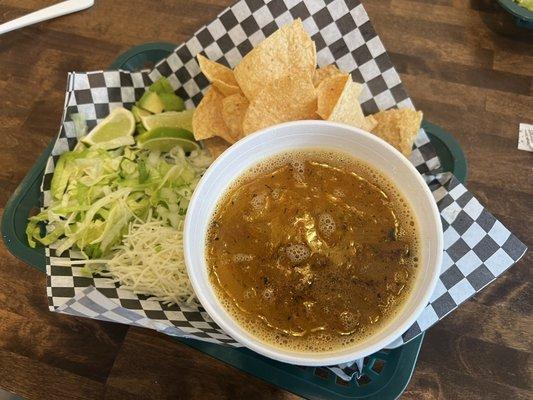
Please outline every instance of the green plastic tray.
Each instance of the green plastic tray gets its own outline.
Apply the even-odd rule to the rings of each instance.
[[[275,385],[309,399],[394,399],[400,396],[411,378],[423,340],[423,334],[405,345],[391,350],[382,350],[367,358],[361,378],[347,382],[341,380],[328,370],[323,368],[300,367],[282,363],[264,357],[247,349],[236,349],[189,339],[176,339],[186,344]],[[28,216],[39,207],[40,187],[45,165],[53,146],[53,141],[41,155],[6,204],[1,225],[2,235],[6,246],[14,255],[38,270],[45,272],[45,263],[44,248],[31,249],[26,242],[25,231]],[[429,122],[424,122],[423,125],[437,151],[444,170],[453,172],[461,182],[465,182],[467,167],[464,155],[459,145],[451,135]],[[114,69],[136,70],[149,68],[160,59],[168,55],[175,46],[167,43],[151,43],[135,47],[120,56],[110,67]]]

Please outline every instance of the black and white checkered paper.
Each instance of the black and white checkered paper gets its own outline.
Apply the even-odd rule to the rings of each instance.
[[[266,3],[256,0],[242,0],[225,10],[212,22],[203,28],[149,72],[104,71],[69,74],[64,115],[60,132],[46,169],[42,186],[43,206],[50,202],[49,190],[55,162],[60,154],[74,147],[78,140],[70,114],[83,113],[90,129],[116,107],[130,107],[153,81],[165,75],[189,108],[198,104],[208,86],[208,81],[200,72],[195,56],[200,53],[233,68],[247,52],[280,27],[299,17],[316,44],[319,67],[335,62],[341,70],[350,71],[355,81],[365,84],[360,100],[365,113],[371,113],[393,107],[413,107],[398,76],[360,1],[274,0]],[[431,301],[415,324],[398,340],[400,344],[409,341],[434,324],[509,268],[524,254],[526,247],[483,207],[462,184],[449,174],[439,174],[440,163],[425,133],[422,129],[416,139],[411,161],[426,178],[440,209],[444,231],[444,256],[441,275]],[[64,268],[81,256],[76,250],[57,258],[54,247],[46,249],[47,261],[47,291],[50,309],[56,312],[151,328],[169,335],[189,337],[221,344],[238,345],[215,324],[201,307],[186,305],[169,306],[120,288],[108,278],[99,277],[89,278],[83,275],[80,267]],[[330,368],[344,379],[349,379],[358,371],[355,363]]]

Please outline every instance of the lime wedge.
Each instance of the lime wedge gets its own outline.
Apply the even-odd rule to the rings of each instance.
[[[176,138],[189,140],[194,141],[194,136],[189,130],[178,128],[162,127],[158,127],[147,131],[138,136],[137,137],[137,143],[141,146],[145,142],[152,139],[165,138]]]
[[[141,120],[146,129],[150,131],[155,128],[162,127],[182,128],[187,130],[192,131],[192,119],[194,110],[185,110],[180,112],[174,111],[165,112],[158,114],[150,115],[141,117]]]
[[[85,144],[89,146],[95,146],[106,149],[111,149],[134,143],[133,135],[135,128],[135,119],[133,115],[130,111],[122,108],[115,109],[102,121],[85,136],[80,140]]]
[[[139,148],[157,151],[166,152],[177,146],[182,147],[184,151],[189,152],[200,148],[198,144],[194,141],[194,137],[192,133],[186,129],[163,127],[159,127],[148,131],[138,136],[137,141]]]
[[[148,149],[154,151],[167,152],[176,146],[180,146],[185,152],[189,152],[200,149],[200,146],[195,142],[190,140],[178,138],[158,138],[145,141],[143,145],[138,147],[144,149]]]
[[[131,111],[134,116],[136,122],[139,123],[141,122],[141,117],[144,116],[150,115],[152,114],[148,111],[134,105],[131,110]]]

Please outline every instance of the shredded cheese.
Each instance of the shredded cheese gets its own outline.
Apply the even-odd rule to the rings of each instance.
[[[189,280],[183,256],[183,234],[181,226],[175,228],[158,219],[149,216],[147,221],[136,221],[130,224],[128,234],[124,236],[122,244],[118,246],[111,259],[107,260],[103,271],[99,271],[100,275],[112,277],[115,282],[119,282],[122,288],[131,290],[137,294],[153,296],[152,299],[168,303],[197,302],[196,297]]]

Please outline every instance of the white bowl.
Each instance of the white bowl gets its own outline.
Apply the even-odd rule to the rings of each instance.
[[[443,249],[442,228],[439,213],[431,192],[422,177],[408,160],[389,144],[370,133],[345,125],[319,121],[295,121],[271,127],[244,138],[225,151],[208,169],[196,188],[189,205],[184,228],[184,254],[190,281],[201,303],[211,317],[226,333],[245,346],[261,354],[276,360],[297,365],[316,366],[334,365],[367,356],[381,349],[396,339],[414,323],[427,304],[434,290],[439,274]],[[398,314],[379,332],[352,346],[325,353],[308,353],[286,350],[270,345],[251,335],[237,323],[221,304],[209,280],[207,263],[205,257],[206,231],[218,200],[232,182],[244,172],[261,160],[282,152],[306,148],[316,148],[337,150],[346,153],[371,165],[395,182],[411,205],[419,223],[421,256],[419,276],[410,296]]]

